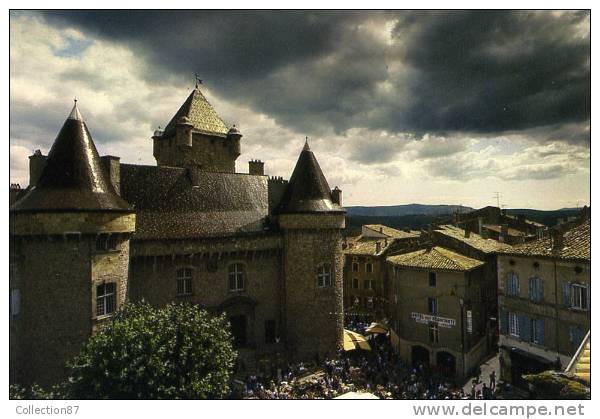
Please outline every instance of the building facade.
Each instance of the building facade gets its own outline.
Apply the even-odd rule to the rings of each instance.
[[[355,238],[347,238],[343,245],[344,251],[344,278],[343,282],[345,314],[346,318],[370,322],[384,319],[388,310],[387,289],[387,270],[385,264],[386,255],[390,252],[418,244],[422,238],[420,232],[412,231],[402,231],[382,225],[363,225],[361,235]]]
[[[431,246],[419,250],[387,257],[387,265],[390,282],[389,298],[390,302],[390,325],[392,345],[404,361],[416,367],[422,365],[452,377],[462,378],[472,371],[489,352],[489,345],[485,315],[485,303],[481,298],[481,289],[484,285],[484,262],[457,253],[439,246]]]
[[[249,173],[235,173],[235,162],[240,153],[241,134],[235,126],[229,130],[197,87],[163,130],[156,131],[152,137],[157,166],[122,164],[116,156],[100,157],[76,105],[47,156],[36,153],[30,160],[31,185],[16,197],[10,211],[10,241],[11,336],[10,359],[11,382],[51,384],[65,378],[65,362],[74,357],[98,324],[110,318],[123,302],[144,300],[158,307],[171,302],[191,302],[216,313],[227,312],[239,356],[239,373],[255,368],[261,361],[312,360],[333,354],[343,345],[342,232],[346,220],[339,189],[331,190],[308,143],[304,147],[289,181],[264,175],[264,164],[256,159],[249,163]]]
[[[519,386],[527,386],[521,375],[552,369],[562,370],[566,367],[590,329],[591,267],[590,260],[590,219],[565,232],[555,229],[550,236],[517,246],[511,250],[498,255],[500,334],[501,379]]]

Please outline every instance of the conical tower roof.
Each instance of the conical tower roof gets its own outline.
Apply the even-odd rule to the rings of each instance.
[[[228,128],[212,106],[201,92],[197,86],[191,93],[183,104],[167,125],[164,131],[164,136],[170,136],[174,134],[176,126],[181,117],[186,117],[193,126],[193,130],[211,135],[226,136],[228,132]]]
[[[130,206],[117,194],[102,168],[99,155],[86,125],[75,103],[74,107],[57,136],[48,155],[45,166],[36,185],[30,188],[26,195],[11,207],[11,212],[58,211],[131,211]]]
[[[344,212],[344,210],[340,205],[333,203],[329,186],[325,177],[307,141],[299,157],[280,205],[280,213],[301,213],[324,212]]]

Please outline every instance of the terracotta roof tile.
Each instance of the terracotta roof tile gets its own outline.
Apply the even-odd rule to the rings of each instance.
[[[412,231],[408,232],[399,230],[380,224],[371,224],[362,226],[365,227],[377,233],[380,233],[392,238],[401,238],[399,239],[408,238],[416,238],[420,237],[420,232],[416,231]]]
[[[488,254],[512,249],[512,246],[508,244],[499,242],[492,239],[486,239],[475,233],[471,232],[470,237],[466,238],[464,229],[459,228],[452,225],[442,225],[437,228],[436,232],[460,241],[476,249]]]
[[[442,247],[437,246],[432,248],[422,249],[417,251],[391,256],[385,260],[395,265],[406,267],[430,269],[437,269],[457,271],[468,271],[476,268],[482,266],[484,262],[467,257]]]
[[[587,260],[591,260],[591,224],[589,219],[581,224],[565,232],[563,238],[563,246],[559,249],[552,249],[552,237],[546,237],[514,246],[512,249],[504,251],[501,253],[520,255],[550,257],[562,259]]]

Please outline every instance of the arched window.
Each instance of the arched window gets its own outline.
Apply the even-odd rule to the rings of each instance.
[[[229,266],[229,291],[243,291],[245,288],[245,266],[240,263],[236,263]]]
[[[328,263],[321,263],[317,268],[317,287],[322,288],[331,286],[331,265]]]
[[[182,295],[192,295],[192,286],[193,268],[182,268],[177,270],[177,295],[181,296]]]

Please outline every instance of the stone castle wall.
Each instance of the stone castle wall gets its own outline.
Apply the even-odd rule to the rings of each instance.
[[[154,140],[154,155],[159,166],[172,166],[177,167],[200,166],[203,170],[210,171],[231,173],[235,173],[235,162],[240,153],[240,140],[235,140],[223,137],[213,136],[197,133],[192,133],[192,147],[183,146],[181,140],[175,135],[169,138],[159,138]]]
[[[343,344],[343,257],[341,250],[342,243],[341,230],[337,228],[303,228],[311,225],[315,227],[329,222],[331,226],[343,224],[343,215],[284,215],[280,219],[284,232],[284,259],[286,340],[289,353],[294,359],[314,360],[318,357],[322,360],[324,356],[332,356]],[[330,263],[332,285],[321,288],[317,286],[317,267],[323,263]]]

